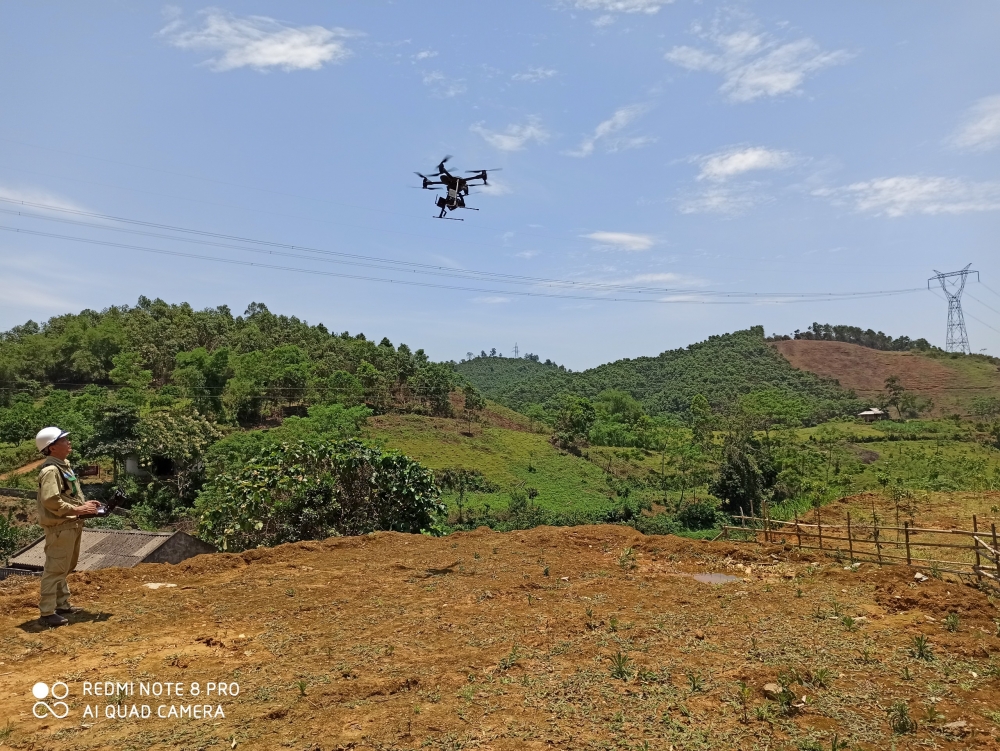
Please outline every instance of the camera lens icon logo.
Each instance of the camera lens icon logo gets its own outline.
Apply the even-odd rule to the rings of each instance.
[[[69,686],[63,682],[56,682],[50,688],[45,682],[38,682],[32,688],[32,694],[37,701],[34,705],[32,710],[35,717],[41,719],[50,715],[57,719],[65,718],[69,713],[68,704],[62,701],[55,701],[50,705],[44,700],[50,697],[57,700],[65,699],[69,692]]]

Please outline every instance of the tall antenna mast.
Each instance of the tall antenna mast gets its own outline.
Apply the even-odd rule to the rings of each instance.
[[[514,348],[515,359],[518,358],[519,354],[519,349],[517,343],[515,343]]]
[[[979,278],[978,271],[970,271],[971,263],[959,271],[943,273],[935,270],[936,275],[928,280],[928,290],[932,281],[938,281],[948,301],[948,318],[945,351],[971,354],[961,303],[961,298],[968,276],[975,274],[978,282]]]

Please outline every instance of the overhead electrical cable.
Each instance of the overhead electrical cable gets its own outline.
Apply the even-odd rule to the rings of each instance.
[[[69,214],[183,233],[298,251],[324,256],[349,259],[355,264],[388,270],[402,270],[448,277],[508,284],[523,284],[566,287],[573,289],[608,292],[698,295],[707,296],[762,298],[858,299],[918,292],[925,288],[833,293],[797,292],[734,292],[573,281],[484,271],[455,269],[450,267],[327,250],[206,231],[109,215],[15,199],[0,198],[0,201]],[[263,251],[232,245],[144,232],[35,214],[0,209],[0,212],[42,220],[75,224],[95,229],[121,231],[161,238],[252,252]],[[314,257],[279,253],[302,259],[321,260]],[[79,239],[58,235],[64,239]]]
[[[151,248],[102,240],[57,234],[0,225],[0,230],[23,234],[170,256],[196,259],[228,264],[363,281],[370,281],[401,285],[492,294],[561,299],[584,300],[595,302],[622,302],[664,304],[751,304],[757,302],[790,303],[797,302],[817,302],[816,298],[796,299],[792,298],[770,299],[763,293],[713,293],[714,300],[696,299],[704,293],[696,292],[686,292],[673,299],[606,297],[592,295],[560,294],[515,290],[489,289],[366,276],[269,264]],[[863,293],[867,298],[891,296],[910,293],[911,289],[873,293]],[[758,295],[755,299],[742,300],[729,298],[744,297],[752,294]],[[832,300],[845,298],[824,298]]]
[[[998,329],[989,324],[970,313],[963,311],[965,316],[974,320],[986,327],[1000,334],[1000,329]],[[929,290],[932,294],[943,302],[948,303],[948,300],[933,290]]]
[[[992,307],[976,297],[970,293],[966,289],[965,295],[993,312],[1000,315],[1000,311]]]

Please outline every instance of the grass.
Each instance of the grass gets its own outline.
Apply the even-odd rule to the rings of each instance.
[[[604,473],[594,463],[555,448],[544,434],[474,424],[472,437],[463,434],[468,425],[462,421],[409,415],[375,417],[370,423],[366,436],[389,448],[399,450],[435,470],[450,468],[476,469],[503,490],[535,488],[539,494],[531,501],[541,508],[554,511],[599,510],[613,506]],[[465,508],[499,507],[507,502],[505,493],[466,493]],[[457,508],[458,493],[448,492],[443,497],[450,507]]]

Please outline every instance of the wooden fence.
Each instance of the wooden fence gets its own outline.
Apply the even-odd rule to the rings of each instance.
[[[742,515],[734,517],[734,525],[723,525],[719,538],[732,540],[792,544],[801,549],[817,550],[854,563],[864,561],[875,562],[879,565],[901,565],[925,567],[933,573],[952,573],[964,577],[974,577],[978,583],[1000,587],[1000,547],[996,523],[981,529],[977,517],[973,516],[972,530],[952,530],[916,527],[904,522],[902,527],[880,525],[877,519],[858,521],[848,513],[845,524],[804,523],[799,520],[783,521],[769,518]]]

